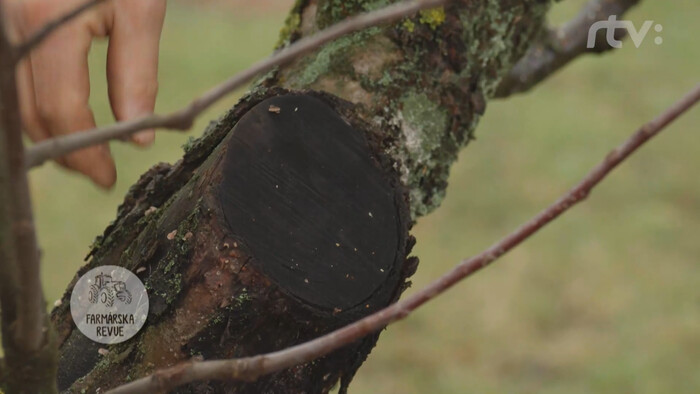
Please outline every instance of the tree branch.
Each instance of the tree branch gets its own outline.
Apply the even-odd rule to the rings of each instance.
[[[191,127],[196,117],[219,100],[250,81],[256,76],[287,64],[299,57],[309,53],[327,43],[347,34],[378,25],[395,21],[424,9],[433,8],[447,3],[451,0],[412,0],[394,4],[381,9],[346,19],[314,35],[300,40],[268,57],[220,84],[193,101],[186,107],[166,115],[152,115],[78,133],[46,140],[38,143],[28,149],[27,155],[29,167],[37,166],[50,159],[57,158],[86,147],[125,137],[144,129],[159,128],[186,130]]]
[[[87,0],[73,10],[42,26],[41,29],[36,32],[22,43],[15,48],[15,61],[25,56],[34,48],[42,42],[55,30],[66,23],[77,17],[87,10],[108,0]]]
[[[614,48],[607,43],[605,30],[598,31],[594,48],[587,48],[588,37],[591,27],[596,21],[606,20],[611,16],[622,16],[641,0],[590,0],[573,20],[560,27],[544,31],[540,40],[534,43],[526,53],[503,79],[494,97],[504,98],[513,94],[525,92],[544,80],[582,54],[596,53],[602,53]],[[616,39],[622,39],[626,34],[625,29],[616,29],[615,34]]]
[[[5,30],[3,10],[0,5],[0,149],[1,153],[0,180],[2,187],[0,201],[3,205],[0,220],[0,249],[0,256],[3,260],[0,264],[1,286],[0,297],[4,318],[11,317],[11,321],[3,321],[3,342],[7,356],[9,392],[55,392],[55,349],[49,339],[43,292],[40,279],[40,255],[36,238],[25,160],[18,98],[15,77],[15,62],[11,55],[13,50]]]
[[[7,160],[0,159],[0,310],[1,314],[0,321],[2,324],[2,331],[5,341],[14,337],[11,333],[11,324],[15,321],[18,293],[18,283],[16,270],[18,265],[14,248],[14,241],[10,216],[11,212],[9,193],[10,187],[9,172]],[[0,126],[0,158],[7,158],[7,152],[4,134],[5,132],[4,127]],[[0,368],[7,362],[4,359],[0,361]],[[0,379],[5,379],[5,373],[0,372]]]
[[[283,350],[263,355],[239,359],[190,362],[165,369],[112,390],[107,394],[129,394],[167,391],[184,384],[198,380],[233,379],[253,381],[260,376],[311,361],[380,329],[391,323],[405,318],[414,310],[447,290],[465,278],[485,267],[517,246],[572,207],[586,198],[590,193],[608,174],[646,142],[687,111],[700,100],[700,85],[697,85],[690,93],[655,119],[641,128],[626,141],[608,154],[605,159],[586,175],[584,179],[558,200],[515,231],[476,256],[462,261],[453,269],[425,288],[409,297],[343,328],[308,342]]]
[[[41,344],[43,323],[43,300],[39,275],[39,255],[34,228],[24,156],[18,102],[14,72],[14,63],[4,60],[0,66],[0,102],[2,106],[1,128],[3,132],[5,155],[2,159],[7,173],[7,191],[9,199],[11,229],[19,274],[19,279],[22,284],[17,300],[19,304],[18,325],[16,332],[16,340],[27,350],[37,350]],[[0,53],[6,53],[12,47],[2,29],[0,33]],[[1,21],[0,28],[5,29]]]

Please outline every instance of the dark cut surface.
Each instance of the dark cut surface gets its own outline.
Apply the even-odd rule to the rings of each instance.
[[[404,227],[397,206],[397,192],[390,185],[383,171],[372,161],[367,143],[362,133],[352,128],[324,101],[309,95],[290,94],[265,100],[249,111],[236,125],[227,148],[219,197],[229,230],[254,256],[251,262],[287,292],[308,304],[328,310],[345,310],[357,307],[374,309],[389,301],[389,294],[375,295],[394,291],[404,256]]]

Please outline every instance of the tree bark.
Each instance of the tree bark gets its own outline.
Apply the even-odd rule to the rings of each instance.
[[[278,71],[265,76],[231,111],[185,148],[184,158],[173,165],[157,164],[132,187],[118,211],[117,218],[95,242],[87,265],[79,271],[52,315],[60,343],[59,389],[70,392],[103,390],[193,357],[210,359],[249,356],[289,347],[345,325],[398,299],[418,261],[408,256],[414,241],[407,233],[413,220],[437,207],[443,197],[450,168],[460,149],[473,139],[473,131],[502,78],[542,28],[549,0],[458,1],[449,7],[427,11],[391,26],[374,28],[342,38]],[[151,307],[145,328],[132,340],[110,347],[107,355],[75,329],[69,310],[70,291],[79,276],[95,266],[120,265],[138,273],[149,291]],[[339,380],[343,391],[378,339],[377,333],[324,358],[250,382],[201,382],[181,388],[178,392],[328,392]],[[387,1],[317,1],[299,1],[291,11],[280,45],[299,39],[350,15],[378,7]]]

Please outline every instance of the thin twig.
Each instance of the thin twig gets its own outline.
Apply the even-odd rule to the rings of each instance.
[[[608,19],[612,15],[620,17],[641,0],[589,0],[576,17],[561,27],[546,30],[504,78],[500,84],[495,96],[501,98],[527,91],[550,76],[580,55],[592,53],[602,53],[614,48],[607,43],[605,30],[601,30],[596,36],[594,48],[588,48],[588,38],[591,27],[595,22]],[[615,34],[615,39],[622,39],[626,34],[625,29],[616,29]]]
[[[17,304],[18,290],[17,262],[14,244],[14,236],[12,231],[10,199],[9,193],[10,187],[9,165],[6,159],[7,155],[6,141],[4,127],[0,124],[0,308],[2,328],[3,335],[10,338],[14,337],[10,331],[11,324],[15,321]],[[1,372],[0,377],[5,376]]]
[[[36,236],[25,161],[19,106],[15,76],[15,64],[12,55],[13,48],[5,29],[3,8],[0,3],[0,162],[0,203],[4,205],[0,209],[0,277],[0,299],[2,311],[3,348],[6,354],[3,387],[8,392],[35,392],[50,393],[55,392],[57,355],[55,342],[51,340],[40,277],[40,257]]]
[[[28,164],[31,167],[37,166],[50,159],[57,158],[86,147],[125,137],[144,129],[159,128],[186,130],[191,127],[196,117],[219,100],[250,81],[257,75],[270,71],[276,67],[285,65],[299,57],[309,53],[327,43],[347,34],[367,28],[394,21],[413,14],[420,10],[436,7],[447,3],[451,0],[412,0],[394,4],[381,9],[349,18],[309,37],[304,38],[281,50],[211,89],[184,108],[165,115],[152,115],[103,127],[46,140],[38,143],[27,150]]]
[[[9,206],[9,218],[1,218],[9,221],[14,254],[10,263],[14,262],[17,278],[20,284],[18,292],[14,292],[17,311],[13,341],[18,348],[27,352],[37,351],[41,347],[44,336],[45,309],[39,269],[39,252],[36,237],[25,162],[23,140],[13,60],[1,55],[11,52],[12,46],[6,37],[4,24],[0,20],[0,74],[0,128],[2,132],[4,155],[0,160],[6,161],[2,166],[6,173],[1,177],[8,183],[3,186]],[[0,8],[0,19],[4,17]]]
[[[36,47],[58,28],[77,17],[87,10],[108,0],[87,0],[82,4],[65,14],[45,24],[36,32],[22,43],[15,48],[15,61],[27,55],[32,49]]]
[[[463,261],[453,269],[425,288],[405,299],[343,328],[308,342],[273,353],[241,359],[189,362],[165,369],[112,390],[107,394],[131,394],[167,391],[183,384],[199,380],[255,380],[260,376],[311,361],[408,316],[415,309],[444,292],[460,281],[485,267],[517,246],[572,207],[586,198],[594,188],[615,168],[645,143],[700,100],[700,83],[686,96],[655,119],[644,126],[621,145],[614,150],[579,183],[558,200],[515,231],[478,255]]]

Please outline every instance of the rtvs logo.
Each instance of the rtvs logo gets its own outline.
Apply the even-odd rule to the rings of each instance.
[[[624,20],[618,21],[616,15],[611,15],[608,20],[598,21],[590,26],[587,43],[587,49],[595,48],[597,32],[601,30],[606,30],[606,39],[608,44],[613,48],[622,48],[622,41],[615,38],[615,29],[626,29],[635,47],[639,48],[653,25],[656,32],[661,33],[664,27],[660,24],[654,25],[654,21],[645,21],[642,26],[638,31],[633,22]],[[657,46],[663,44],[663,37],[657,36],[654,41]]]

